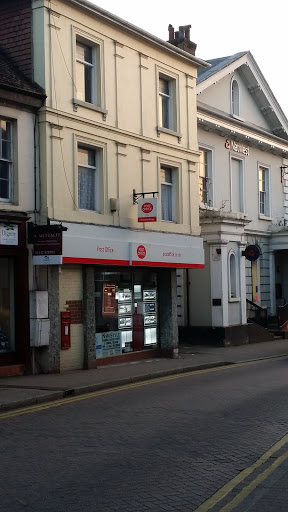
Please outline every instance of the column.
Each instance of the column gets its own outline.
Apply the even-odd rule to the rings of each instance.
[[[94,267],[89,265],[83,265],[83,317],[84,339],[84,368],[87,369],[96,367],[96,359],[95,336],[96,331],[95,310],[95,286]]]
[[[48,294],[49,308],[50,330],[49,346],[48,367],[48,373],[60,373],[60,339],[61,335],[60,322],[59,297],[59,265],[51,265],[46,268],[48,268]]]
[[[178,357],[178,335],[177,312],[177,294],[176,271],[175,269],[160,269],[157,276],[158,292],[158,314],[159,324],[160,346],[162,353],[174,358]]]
[[[242,256],[242,251],[244,251],[246,247],[246,244],[239,243],[239,262],[240,260],[239,269],[240,293],[241,307],[241,313],[240,311],[241,319],[241,324],[246,324],[247,322],[246,298],[246,261],[244,256]]]
[[[227,244],[222,242],[210,244],[210,268],[212,313],[212,327],[225,327],[229,325],[228,304],[228,272],[227,249]]]
[[[276,302],[275,285],[275,251],[271,251],[270,253],[269,251],[269,263],[270,283],[270,309],[271,307],[270,315],[272,316],[276,316],[277,314]]]

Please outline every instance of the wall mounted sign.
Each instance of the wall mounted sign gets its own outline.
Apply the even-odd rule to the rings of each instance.
[[[245,256],[248,261],[255,261],[260,257],[261,253],[261,251],[258,245],[248,245],[244,251],[242,251],[242,255]]]
[[[157,222],[158,218],[158,198],[152,197],[154,198],[144,198],[138,199],[138,222]]]
[[[18,225],[8,224],[0,224],[0,245],[10,245],[17,246],[18,244]]]
[[[33,234],[33,242],[34,246],[33,255],[33,264],[38,265],[43,265],[62,264],[62,231],[55,231],[51,225],[51,230],[39,231],[35,231]]]
[[[239,153],[241,153],[247,156],[249,155],[249,147],[240,142],[232,140],[226,139],[225,144],[225,148],[233,151]]]

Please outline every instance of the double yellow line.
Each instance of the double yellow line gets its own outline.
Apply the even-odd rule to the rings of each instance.
[[[124,391],[147,386],[155,384],[189,377],[193,377],[201,374],[210,373],[234,369],[245,366],[267,363],[284,359],[288,359],[288,356],[285,355],[267,359],[244,362],[243,363],[231,364],[205,369],[185,372],[180,374],[176,374],[164,377],[154,378],[147,380],[106,389],[93,392],[68,398],[64,398],[57,401],[48,402],[37,405],[29,406],[6,412],[0,413],[0,420],[16,417],[22,415],[29,414],[81,401],[102,396]]]
[[[217,372],[239,368],[240,367],[288,359],[287,355],[273,358],[233,364],[195,371],[189,371],[184,373],[163,377],[148,380],[93,392],[60,400],[23,408],[11,411],[0,413],[0,420],[8,419],[19,416],[38,412],[90,399],[124,391],[147,386],[159,383],[195,376],[201,374]],[[217,491],[213,496],[199,506],[194,512],[208,512],[221,502],[226,496],[254,472],[264,464],[288,443],[288,433],[285,436],[268,450],[253,464],[241,472],[234,478]],[[288,451],[286,451],[261,472],[257,472],[257,476],[248,484],[225,505],[221,508],[220,512],[230,512],[242,502],[246,497],[250,495],[257,486],[261,483],[286,460],[288,459]]]
[[[268,462],[271,457],[287,444],[288,440],[288,433],[282,439],[275,444],[268,450],[252,465],[241,472],[234,478],[217,491],[213,496],[199,506],[194,512],[208,512],[227,496],[233,489],[264,464]],[[288,450],[274,460],[265,470],[260,473],[229,502],[218,512],[230,512],[236,507],[255,490],[255,488],[270,476],[284,461],[288,459]]]

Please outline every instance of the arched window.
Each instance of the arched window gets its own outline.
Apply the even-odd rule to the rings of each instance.
[[[233,299],[237,298],[238,294],[237,285],[237,265],[236,256],[235,254],[232,250],[229,254],[228,266],[229,274],[229,299]]]
[[[240,114],[240,94],[238,82],[234,79],[233,78],[231,85],[231,110],[233,115],[235,115],[239,116]]]

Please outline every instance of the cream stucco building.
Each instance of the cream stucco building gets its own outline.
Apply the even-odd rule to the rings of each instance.
[[[33,291],[48,292],[49,322],[49,335],[43,347],[35,348],[34,355],[42,371],[62,371],[157,354],[177,355],[178,341],[176,291],[176,268],[203,268],[204,256],[199,224],[197,173],[199,157],[197,138],[196,103],[196,71],[208,64],[195,56],[195,45],[190,41],[189,26],[180,27],[178,36],[190,43],[182,50],[151,35],[84,0],[24,0],[23,17],[31,9],[32,14],[28,21],[32,45],[26,56],[29,65],[24,71],[46,90],[47,100],[39,115],[40,149],[40,204],[33,220],[36,227],[47,225],[45,237],[53,230],[63,233],[63,255],[56,258],[51,254],[39,251],[33,257]],[[153,205],[158,220],[151,222],[138,221],[138,203],[142,198],[144,203],[140,218],[147,216]],[[11,55],[24,66],[20,51],[21,42],[15,40]],[[6,19],[13,19],[13,1],[4,2]],[[34,300],[40,301],[41,294],[34,294]]]
[[[265,323],[265,319],[277,315],[277,307],[286,303],[288,298],[287,249],[287,181],[288,121],[250,52],[242,52],[233,56],[210,60],[210,69],[200,70],[197,82],[198,126],[198,137],[200,154],[199,179],[200,221],[205,253],[205,269],[200,273],[197,269],[189,270],[183,275],[182,289],[187,290],[188,301],[182,305],[187,325],[191,325],[190,338],[208,340],[228,345],[263,340],[271,335],[265,330],[257,329],[255,321]]]

